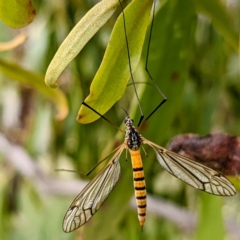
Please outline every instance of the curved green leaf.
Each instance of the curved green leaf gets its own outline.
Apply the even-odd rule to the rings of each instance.
[[[57,104],[58,110],[57,118],[62,119],[66,117],[68,113],[68,107],[66,98],[63,92],[59,89],[52,89],[48,87],[44,84],[44,76],[26,70],[15,64],[0,60],[0,70],[3,74],[12,79],[17,81],[22,84],[25,84],[33,88],[41,93],[45,96],[50,99]]]
[[[123,94],[125,90],[130,76],[129,65],[124,29],[122,13],[118,19],[115,25],[104,57],[101,65],[90,87],[90,94],[84,101],[100,113],[103,114],[111,108],[115,102],[119,100]],[[146,32],[149,22],[152,3],[152,0],[135,0],[124,10],[126,21],[126,28],[130,51],[132,71],[134,71],[136,68],[140,59]],[[91,110],[82,105],[76,118],[79,122],[84,124],[92,122],[98,119],[100,117]]]
[[[31,0],[20,0],[22,1],[16,0],[0,0],[0,18],[4,23],[10,27],[15,28],[22,28],[26,26],[32,22],[35,17],[36,13],[36,11],[33,5]]]
[[[112,15],[119,4],[118,0],[103,0],[94,6],[79,22],[72,30],[61,45],[55,55],[48,67],[45,78],[45,83],[49,86],[53,88],[57,87],[57,82],[58,78],[62,72],[66,67],[76,56],[86,44],[92,37],[106,22]]]

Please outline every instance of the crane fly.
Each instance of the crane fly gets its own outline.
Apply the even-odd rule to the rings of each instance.
[[[120,157],[124,149],[130,151],[133,173],[133,177],[136,201],[137,205],[138,217],[141,228],[143,228],[146,218],[147,197],[143,166],[140,150],[141,145],[145,144],[151,147],[155,151],[157,159],[161,166],[171,174],[191,186],[195,188],[214,195],[223,196],[232,196],[236,194],[235,187],[226,177],[214,170],[192,160],[164,148],[148,140],[141,135],[135,127],[132,120],[126,112],[126,116],[124,122],[126,126],[125,135],[125,140],[119,147],[114,150],[113,155],[109,162],[84,188],[74,200],[65,215],[63,222],[63,230],[66,232],[72,232],[86,223],[96,213],[112,191],[119,179],[121,170],[120,163]],[[144,121],[148,120],[167,99],[160,89],[156,86],[159,92],[164,98],[164,99]],[[129,67],[135,92],[138,97],[132,75],[128,42],[126,37],[126,42],[129,60]],[[81,103],[109,122],[110,121],[91,107],[86,102]],[[119,1],[122,10],[125,35],[126,36],[126,28],[123,8],[122,7],[121,1]],[[138,126],[139,126],[143,119],[143,116],[141,108],[139,103],[140,112],[142,113]],[[147,62],[146,64],[146,69],[149,76],[152,79],[147,69]],[[150,41],[148,43],[148,48],[149,50]],[[155,7],[155,0],[154,2],[154,9]]]
[[[125,139],[124,143],[117,148],[113,156],[109,162],[96,176],[93,180],[88,183],[75,199],[69,208],[64,218],[63,225],[63,230],[66,232],[71,232],[85,224],[99,209],[114,188],[119,178],[121,170],[119,160],[124,149],[129,150],[132,164],[136,203],[137,203],[138,217],[141,227],[143,227],[146,219],[146,187],[143,168],[142,160],[140,152],[140,148],[141,144],[146,144],[153,148],[160,164],[165,169],[171,174],[191,186],[211,194],[221,196],[232,196],[236,194],[235,188],[229,180],[221,174],[216,171],[185,157],[168,150],[152,142],[141,136],[133,124],[133,120],[127,115],[124,122],[126,124]]]

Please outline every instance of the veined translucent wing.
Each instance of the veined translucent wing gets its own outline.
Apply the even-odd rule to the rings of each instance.
[[[118,181],[121,169],[120,166],[119,159],[123,150],[126,147],[123,143],[111,159],[109,163],[102,169],[92,181],[90,181],[74,200],[65,215],[63,222],[63,229],[65,232],[69,232],[73,231],[81,226],[87,222],[98,210],[107,198],[111,192]]]
[[[142,137],[143,143],[148,145],[152,147],[155,151],[159,162],[168,172],[186,183],[196,188],[211,194],[222,196],[231,196],[236,194],[235,188],[231,182],[224,176],[216,171],[194,161],[190,159],[168,150]]]

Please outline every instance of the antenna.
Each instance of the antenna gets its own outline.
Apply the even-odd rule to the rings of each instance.
[[[156,2],[155,0],[153,1],[152,20],[150,28],[149,39],[148,37],[147,52],[146,57],[145,70],[152,81],[152,85],[154,85],[159,93],[163,98],[163,99],[151,113],[144,119],[144,116],[140,102],[140,100],[136,89],[136,85],[134,79],[132,71],[129,45],[127,37],[126,24],[124,10],[122,5],[121,0],[119,0],[119,3],[122,11],[124,28],[125,37],[126,43],[129,67],[130,74],[131,76],[131,80],[138,103],[141,116],[139,121],[137,127],[139,127],[151,117],[167,100],[166,96],[163,93],[154,81],[152,77],[148,68],[148,60],[149,56],[151,39],[152,35],[154,20],[154,15],[156,7]]]

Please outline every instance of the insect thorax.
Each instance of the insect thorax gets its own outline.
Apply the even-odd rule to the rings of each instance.
[[[127,126],[125,134],[125,142],[129,148],[129,149],[134,150],[138,150],[140,148],[141,144],[142,141],[141,136],[133,125],[133,121],[128,117],[126,117],[125,122],[126,126]]]

